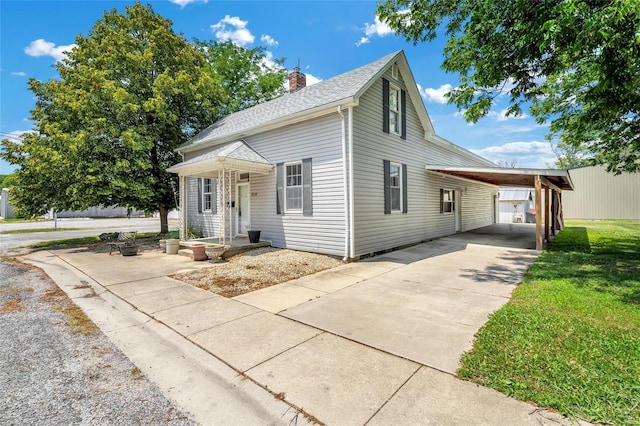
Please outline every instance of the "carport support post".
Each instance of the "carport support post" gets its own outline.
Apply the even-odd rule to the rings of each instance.
[[[544,190],[545,196],[544,194],[545,208],[545,241],[548,243],[550,240],[550,210],[549,187],[545,186]]]
[[[536,176],[535,181],[535,201],[536,223],[536,250],[541,251],[543,247],[542,234],[542,212],[541,203],[542,199],[541,192],[541,185],[542,187],[540,176]]]

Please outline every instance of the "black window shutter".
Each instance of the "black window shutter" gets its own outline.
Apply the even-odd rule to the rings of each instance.
[[[277,214],[284,214],[284,178],[285,180],[284,173],[285,173],[284,168],[284,163],[277,163],[276,168],[276,200]]]
[[[212,192],[211,199],[211,208],[212,214],[217,214],[217,203],[218,183],[218,179],[211,179]]]
[[[403,213],[407,213],[408,211],[408,198],[407,183],[408,179],[407,178],[407,166],[406,164],[402,164],[402,187]]]
[[[303,188],[303,216],[313,216],[312,188],[312,158],[302,159]]]
[[[401,138],[406,140],[407,135],[406,124],[406,93],[403,89],[401,92]]]
[[[452,197],[451,201],[452,203],[452,207],[451,211],[452,213],[456,211],[456,207],[455,200],[456,200],[455,195],[455,190],[451,192],[451,197]]]
[[[384,174],[384,214],[391,214],[391,199],[390,176],[390,160],[383,160]]]
[[[444,208],[443,204],[444,200],[444,190],[442,189],[440,189],[440,212],[441,214],[444,213]]]
[[[198,209],[198,213],[202,213],[203,211],[203,206],[202,208],[203,202],[202,198],[203,184],[203,179],[201,178],[197,178],[198,187],[197,190],[197,194],[198,198],[197,199]]]
[[[383,86],[383,130],[385,133],[389,133],[389,80],[382,78]]]

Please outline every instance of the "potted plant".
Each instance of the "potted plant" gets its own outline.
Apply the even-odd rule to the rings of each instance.
[[[123,257],[124,256],[133,256],[137,255],[140,245],[136,244],[128,243],[121,246],[120,247],[120,251]]]
[[[246,228],[250,243],[258,243],[260,239],[260,235],[261,231],[250,230],[250,224],[246,224],[245,227]]]

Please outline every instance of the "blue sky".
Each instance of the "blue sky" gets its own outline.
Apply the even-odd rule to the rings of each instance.
[[[556,159],[549,144],[545,140],[546,126],[537,125],[530,116],[505,117],[503,112],[507,106],[506,96],[498,98],[490,115],[474,125],[467,124],[455,107],[446,104],[442,95],[458,84],[457,75],[444,73],[440,68],[444,38],[415,46],[394,34],[375,17],[376,4],[372,1],[258,1],[168,0],[150,2],[156,12],[173,21],[173,30],[189,39],[231,40],[246,47],[265,46],[273,58],[286,58],[285,66],[290,69],[299,63],[307,76],[307,83],[325,79],[365,64],[394,51],[404,49],[436,133],[493,161],[516,162],[518,167],[544,167]],[[1,0],[0,5],[0,134],[3,138],[14,137],[32,128],[30,112],[34,104],[34,97],[27,87],[27,80],[32,77],[42,81],[58,77],[54,64],[73,43],[78,34],[86,35],[95,22],[102,17],[103,11],[115,8],[122,12],[131,1],[23,1]],[[11,166],[0,160],[0,174],[12,172]]]

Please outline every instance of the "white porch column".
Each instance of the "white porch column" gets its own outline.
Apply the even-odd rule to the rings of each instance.
[[[226,195],[224,175],[224,170],[220,169],[218,172],[218,183],[220,194],[218,198],[219,202],[218,209],[217,208],[219,219],[219,225],[218,234],[219,244],[225,245],[226,242],[225,237],[225,231],[226,227],[225,218],[225,209]]]
[[[218,209],[219,215],[219,243],[225,245],[232,245],[233,227],[233,223],[231,203],[232,197],[232,171],[221,169],[218,173],[218,179],[221,195],[220,200],[221,204]]]
[[[183,175],[179,175],[179,207],[179,236],[180,240],[186,240],[187,232],[187,190],[188,192],[187,183],[187,177]]]

